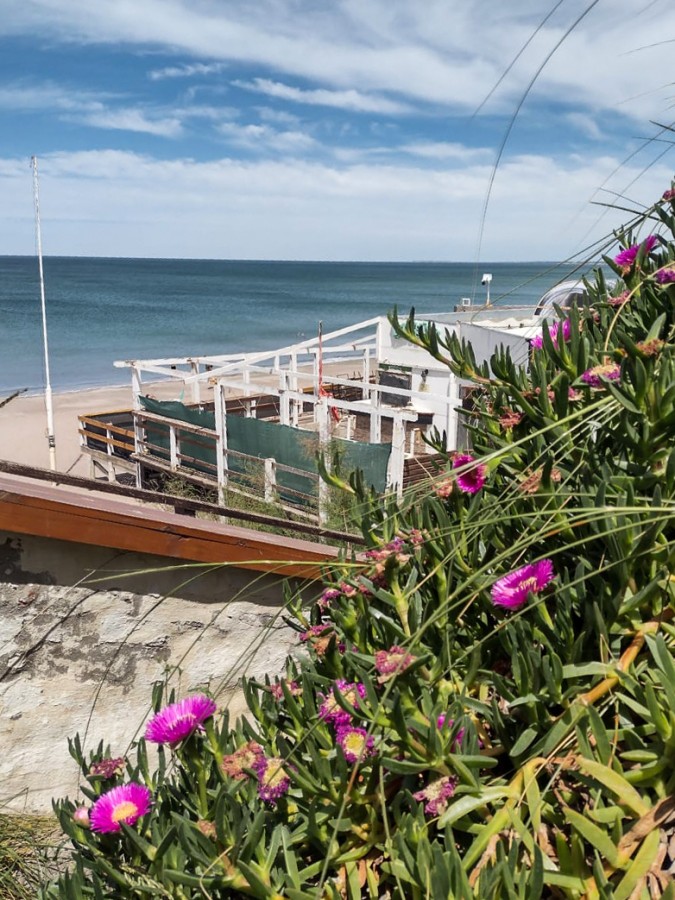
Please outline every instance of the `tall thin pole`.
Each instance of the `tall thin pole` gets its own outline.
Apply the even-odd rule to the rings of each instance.
[[[50,469],[56,472],[56,449],[54,431],[54,423],[50,374],[46,311],[41,234],[39,202],[38,169],[37,156],[31,156],[31,163],[33,174],[36,238],[40,283],[42,322],[45,381],[45,402],[47,422],[47,436],[49,451]]]

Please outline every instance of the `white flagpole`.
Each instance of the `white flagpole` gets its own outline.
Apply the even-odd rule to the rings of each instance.
[[[31,156],[31,163],[33,174],[36,238],[39,267],[43,340],[45,380],[45,402],[47,421],[47,436],[49,451],[50,469],[56,472],[56,449],[54,431],[54,423],[50,375],[46,311],[43,266],[39,203],[38,171],[37,156]]]

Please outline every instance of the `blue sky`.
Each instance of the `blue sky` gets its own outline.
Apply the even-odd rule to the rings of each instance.
[[[671,182],[674,154],[655,123],[673,122],[675,3],[663,0],[443,0],[2,0],[0,43],[0,254],[32,253],[34,246],[30,155],[39,156],[44,252],[73,255],[302,259],[442,260],[559,259],[572,255],[626,218],[591,204],[625,194],[635,206],[652,202]],[[583,11],[588,12],[546,64],[525,101],[503,151],[481,234],[481,221],[492,170],[512,116],[533,76]]]

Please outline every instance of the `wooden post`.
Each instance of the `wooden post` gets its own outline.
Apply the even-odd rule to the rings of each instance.
[[[367,400],[369,396],[370,370],[370,351],[368,347],[364,348],[363,371],[363,378],[362,399]]]
[[[288,392],[287,375],[285,371],[281,370],[279,373],[279,385],[280,407],[280,423],[284,425],[290,425],[290,405]]]
[[[403,489],[403,482],[405,451],[405,429],[402,417],[400,413],[394,413],[393,417],[392,432],[392,448],[388,466],[387,477],[388,487],[395,488],[398,499],[402,499]]]
[[[214,401],[215,425],[217,434],[216,445],[216,458],[218,493],[218,501],[221,506],[225,504],[225,493],[227,485],[227,416],[223,384],[219,380],[214,387]]]
[[[370,443],[381,443],[381,426],[380,403],[380,390],[373,390],[371,396],[370,429]]]
[[[178,458],[178,445],[177,430],[174,424],[170,424],[169,429],[170,463],[171,470],[176,471],[179,465]]]
[[[144,427],[138,414],[142,409],[140,398],[142,391],[142,380],[140,372],[136,366],[132,366],[132,375],[133,411],[135,455],[138,457],[135,464],[135,470],[136,488],[143,488],[143,467],[140,458],[142,453],[141,449],[144,441]]]
[[[264,463],[264,500],[268,503],[273,503],[276,498],[276,460],[273,458],[265,458]]]
[[[297,393],[298,389],[297,358],[297,352],[293,351],[290,355],[290,386],[291,390]],[[299,417],[300,403],[295,397],[291,401],[291,424],[297,428],[299,424]]]
[[[252,407],[252,402],[249,398],[250,372],[248,366],[246,366],[243,373],[243,379],[245,386],[244,415],[246,417],[252,417],[254,410]]]
[[[107,465],[107,480],[112,483],[116,481],[115,474],[115,470],[113,456],[113,445],[111,442],[113,438],[110,429],[106,429],[106,450],[108,458]]]
[[[198,405],[201,401],[200,390],[200,382],[196,380],[193,381],[191,386],[192,402]],[[194,360],[190,360],[190,367],[192,375],[198,376],[200,371],[198,362]]]

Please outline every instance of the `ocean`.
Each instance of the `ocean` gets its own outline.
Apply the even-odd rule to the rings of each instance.
[[[44,271],[51,380],[54,391],[129,383],[129,371],[112,367],[115,360],[214,354],[273,349],[317,335],[320,320],[325,333],[390,311],[395,307],[406,316],[412,306],[420,313],[451,311],[463,296],[482,304],[486,289],[480,283],[483,272],[492,273],[491,300],[501,305],[533,305],[548,288],[567,277],[567,270],[554,263],[481,263],[478,269],[471,263],[356,263],[46,257]],[[39,392],[44,386],[40,294],[37,258],[0,256],[0,398],[17,389]]]

